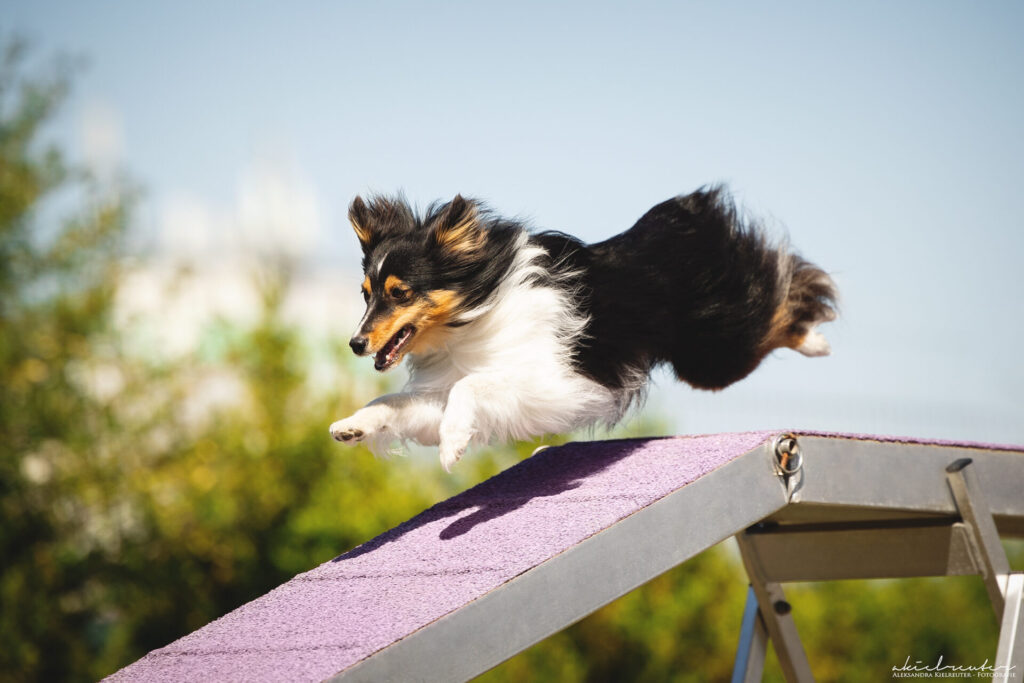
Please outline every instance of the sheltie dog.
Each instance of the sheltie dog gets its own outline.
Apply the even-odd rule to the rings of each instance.
[[[365,440],[376,453],[404,440],[439,446],[442,466],[450,470],[471,443],[524,439],[601,424],[612,426],[643,398],[650,371],[659,364],[669,363],[679,379],[698,389],[718,390],[746,377],[774,349],[786,347],[808,356],[828,355],[830,346],[816,325],[835,319],[837,290],[828,274],[781,245],[771,243],[757,222],[743,219],[723,188],[715,186],[667,200],[646,212],[630,230],[591,246],[560,232],[529,233],[523,223],[494,215],[480,202],[460,196],[416,214],[402,197],[354,198],[348,215],[362,249],[364,315],[349,343],[356,355],[373,355],[376,371],[388,371],[409,355],[410,380],[402,392],[385,395],[329,428],[334,439],[351,444]]]

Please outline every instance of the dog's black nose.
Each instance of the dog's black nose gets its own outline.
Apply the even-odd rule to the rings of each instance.
[[[367,343],[366,337],[357,336],[350,339],[350,346],[354,352],[358,355],[363,355],[366,349]]]

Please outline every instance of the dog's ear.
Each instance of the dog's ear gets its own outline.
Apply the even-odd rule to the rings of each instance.
[[[368,208],[361,197],[357,195],[352,201],[350,205],[348,214],[349,220],[361,244],[365,247],[370,243],[373,232]]]
[[[355,197],[349,207],[349,219],[364,252],[368,253],[379,241],[389,234],[412,230],[415,220],[412,211],[403,197],[400,195],[395,198],[373,196],[367,203],[359,196]]]
[[[486,234],[479,219],[479,211],[475,202],[456,195],[454,199],[442,208],[430,227],[432,240],[441,250],[451,255],[466,255],[474,253],[482,247],[486,238]]]

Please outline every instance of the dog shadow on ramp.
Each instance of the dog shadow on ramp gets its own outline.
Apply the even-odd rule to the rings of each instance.
[[[649,440],[613,440],[597,443],[587,443],[584,449],[573,442],[560,446],[547,448],[524,460],[501,474],[436,505],[389,531],[335,558],[332,562],[345,562],[372,553],[410,533],[418,533],[428,526],[435,528],[449,520],[432,538],[442,541],[451,541],[478,528],[482,531],[488,523],[520,509],[539,499],[548,499],[566,506],[566,514],[571,514],[578,504],[620,498],[632,500],[633,496],[611,491],[592,479],[647,444]]]

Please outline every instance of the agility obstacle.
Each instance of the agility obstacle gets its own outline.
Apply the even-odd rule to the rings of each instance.
[[[818,433],[749,432],[722,435],[575,443],[546,449],[485,482],[431,508],[386,533],[304,574],[112,675],[108,681],[464,681],[483,672],[724,539],[735,536],[750,582],[732,680],[760,681],[768,641],[772,642],[787,681],[814,680],[781,584],[854,578],[981,575],[1001,626],[994,669],[1024,675],[1024,572],[1011,572],[999,535],[1024,537],[1024,447]]]

